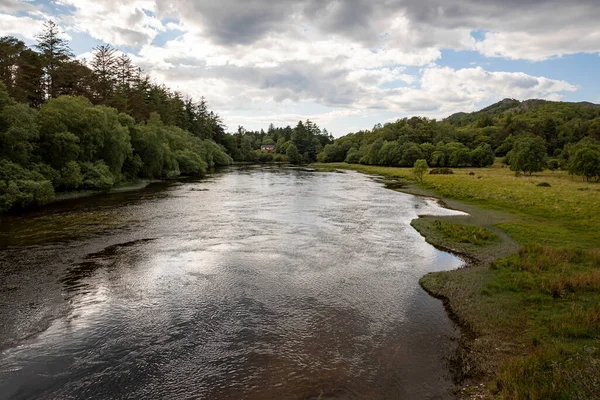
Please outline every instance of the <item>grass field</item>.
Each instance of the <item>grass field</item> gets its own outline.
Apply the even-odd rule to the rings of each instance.
[[[455,271],[430,274],[421,279],[422,286],[431,293],[447,300],[448,309],[463,323],[468,339],[457,356],[461,365],[459,373],[467,381],[487,381],[487,396],[506,399],[600,399],[600,184],[582,182],[562,171],[538,173],[531,177],[515,177],[513,173],[499,164],[489,168],[477,169],[455,169],[455,175],[426,175],[422,183],[410,183],[403,190],[419,194],[430,193],[471,214],[461,219],[426,218],[413,221],[413,225],[433,244],[464,253],[478,260],[472,266]],[[411,181],[412,169],[340,164],[325,164],[328,168],[351,169],[366,173]],[[510,247],[510,237],[519,245]],[[543,182],[549,183],[549,187],[537,186]]]

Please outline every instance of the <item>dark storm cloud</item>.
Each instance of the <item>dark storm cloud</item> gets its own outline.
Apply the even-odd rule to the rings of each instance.
[[[206,30],[205,34],[216,43],[236,45],[253,43],[267,35],[306,29],[308,25],[324,34],[341,36],[365,43],[376,43],[389,28],[390,16],[403,15],[410,21],[412,30],[426,33],[430,29],[451,29],[460,28],[471,29],[498,30],[503,27],[534,31],[547,29],[550,23],[584,23],[594,21],[600,16],[600,8],[597,0],[566,1],[562,0],[462,0],[450,2],[446,0],[344,0],[329,1],[311,0],[250,0],[242,2],[238,0],[157,0],[158,10],[165,12],[176,13],[183,19],[191,23],[198,20]],[[425,34],[416,44],[426,46],[432,45]]]

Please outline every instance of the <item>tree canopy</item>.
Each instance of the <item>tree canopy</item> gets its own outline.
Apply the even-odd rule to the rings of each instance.
[[[145,178],[170,178],[181,175],[204,175],[210,167],[229,164],[233,161],[222,144],[225,128],[218,115],[208,110],[205,98],[197,102],[152,82],[125,54],[120,55],[109,45],[95,47],[90,66],[74,59],[68,43],[61,35],[58,26],[50,21],[38,38],[37,51],[31,50],[21,41],[13,37],[0,37],[0,212],[13,209],[43,204],[53,200],[56,191],[71,190],[106,190],[122,182]]]
[[[362,130],[339,138],[332,144],[326,145],[318,156],[320,162],[345,162],[378,165],[412,167],[416,160],[424,158],[431,167],[483,167],[493,164],[496,157],[506,157],[505,161],[517,169],[524,167],[520,172],[528,174],[545,167],[547,158],[551,159],[551,164],[569,170],[568,147],[586,139],[589,143],[600,140],[600,105],[589,103],[571,103],[536,100],[521,101],[507,99],[473,113],[457,113],[441,121],[419,117],[405,118],[386,124],[377,124],[370,130]],[[572,173],[581,173],[581,168],[571,168]],[[524,153],[525,142],[531,151]],[[592,151],[585,154],[590,158],[596,153]]]

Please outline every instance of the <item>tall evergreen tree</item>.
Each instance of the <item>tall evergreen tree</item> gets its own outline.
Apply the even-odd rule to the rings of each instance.
[[[107,104],[111,98],[115,85],[117,70],[117,59],[115,54],[116,50],[111,45],[101,45],[94,48],[93,57],[91,64],[94,74],[96,78],[94,92],[97,104]]]
[[[44,64],[44,68],[46,84],[46,94],[48,98],[58,97],[59,92],[59,88],[57,83],[60,79],[59,74],[61,72],[60,67],[74,56],[68,43],[68,41],[60,37],[59,27],[51,19],[44,24],[44,32],[36,37],[38,41],[36,48],[40,51]]]

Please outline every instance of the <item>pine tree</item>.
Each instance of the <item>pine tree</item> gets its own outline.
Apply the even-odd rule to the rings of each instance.
[[[117,60],[115,54],[116,50],[111,45],[101,45],[94,48],[93,58],[91,62],[91,66],[94,72],[96,78],[95,87],[95,91],[96,103],[101,104],[107,104],[109,101],[112,95],[116,79],[116,74]]]
[[[26,47],[21,53],[18,61],[15,79],[15,86],[17,90],[14,96],[16,100],[28,103],[31,107],[38,108],[43,104],[44,98],[44,80],[43,61],[38,53]]]
[[[130,103],[129,98],[131,94],[131,86],[136,72],[136,68],[133,64],[131,60],[126,54],[123,54],[115,59],[115,74],[116,84],[110,104],[121,112],[130,113]]]
[[[147,121],[150,115],[149,106],[149,92],[152,85],[150,81],[150,76],[142,74],[142,71],[139,67],[132,78],[132,84],[128,98],[128,104],[132,117],[138,122]]]
[[[131,61],[131,59],[125,54],[123,54],[115,60],[115,65],[117,85],[121,87],[129,87],[136,71],[136,68]]]
[[[57,82],[59,80],[60,66],[69,60],[73,55],[67,40],[61,38],[59,28],[52,20],[44,23],[44,32],[35,38],[39,41],[36,47],[40,52],[44,63],[44,68],[46,84],[46,94],[48,98],[56,97],[59,93],[59,88]]]

